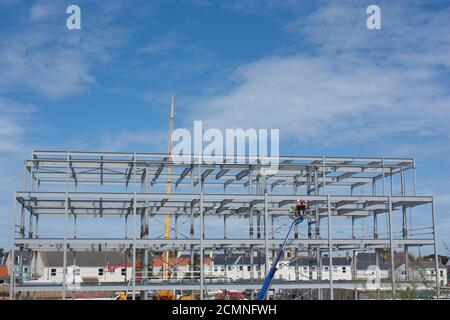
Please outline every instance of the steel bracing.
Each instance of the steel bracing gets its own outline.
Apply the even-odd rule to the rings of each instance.
[[[394,271],[394,250],[406,252],[412,248],[431,246],[435,254],[436,272],[438,268],[433,196],[416,195],[416,166],[413,158],[326,157],[280,156],[277,171],[267,171],[262,158],[233,161],[220,161],[192,156],[185,163],[170,162],[167,154],[145,153],[46,151],[34,151],[24,166],[23,188],[14,194],[13,230],[13,248],[20,253],[14,260],[18,271],[11,273],[11,298],[21,297],[23,292],[44,291],[60,291],[64,299],[69,289],[64,278],[61,284],[43,285],[24,281],[22,256],[23,252],[63,251],[63,268],[73,263],[67,259],[67,252],[90,251],[123,251],[128,253],[133,270],[129,283],[105,284],[100,286],[82,285],[80,291],[119,291],[128,289],[133,293],[158,289],[199,290],[202,299],[206,289],[235,288],[252,290],[253,294],[259,288],[272,256],[283,240],[283,234],[276,231],[289,221],[289,209],[298,198],[307,199],[310,210],[308,221],[298,228],[286,248],[292,251],[291,260],[305,255],[317,257],[318,266],[323,256],[335,256],[367,251],[390,253],[390,283],[384,283],[382,289],[396,290]],[[259,274],[252,272],[251,280],[229,281],[208,277],[204,263],[195,263],[198,256],[200,261],[217,253],[245,253],[260,264]],[[148,274],[148,256],[159,256],[166,250],[173,252],[189,252],[192,258],[190,267],[193,272],[184,281],[153,279]],[[332,258],[327,281],[274,281],[273,289],[329,289],[331,300],[334,288],[364,288],[363,283],[333,281]],[[77,233],[77,222],[86,217],[94,217],[102,230],[109,227],[104,221],[107,217],[121,220],[123,232],[113,232],[107,237],[98,236],[80,237]],[[166,240],[161,235],[155,221],[168,215],[172,215],[171,236]],[[60,217],[62,233],[56,236],[44,234],[45,224]],[[428,220],[427,225],[417,225],[411,217],[412,209],[421,221]],[[233,233],[236,223],[245,227],[245,232]],[[172,187],[172,194],[164,193],[168,182]],[[213,220],[220,222],[211,227],[207,224]],[[439,272],[436,273],[436,284],[439,289]],[[214,230],[213,235],[206,235],[209,229]],[[137,271],[137,260],[143,261]],[[404,260],[408,267],[408,253]]]

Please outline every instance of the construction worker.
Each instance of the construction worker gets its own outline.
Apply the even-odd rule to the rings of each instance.
[[[125,292],[121,292],[117,300],[127,300],[127,296],[126,296]]]
[[[292,216],[292,218],[296,219],[297,218],[302,217],[304,216],[307,209],[307,201],[302,199],[298,199],[295,204],[291,209],[290,211]]]

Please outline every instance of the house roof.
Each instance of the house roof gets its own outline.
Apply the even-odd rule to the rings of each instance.
[[[75,257],[75,263],[77,266],[88,267],[102,267],[110,265],[121,264],[125,263],[125,254],[122,252],[102,251],[104,252],[76,252]],[[63,252],[52,252],[39,252],[42,259],[44,266],[49,267],[63,267]],[[73,264],[73,252],[67,252],[67,264],[68,266]]]
[[[8,269],[6,265],[0,265],[0,278],[1,280],[5,280],[5,279],[9,278],[9,276]]]
[[[22,260],[24,264],[27,264],[29,257],[29,251],[27,250],[23,250],[22,253]],[[21,253],[20,250],[15,250],[14,252],[14,256],[16,260],[16,262]],[[5,254],[3,262],[5,265],[7,261],[10,253],[9,251]]]
[[[316,266],[317,264],[317,259],[313,257],[299,257],[299,258],[291,260],[288,265],[296,265],[296,264],[300,266]],[[351,261],[349,258],[343,257],[334,257],[330,260],[332,260],[333,266],[349,266],[351,265]],[[323,267],[324,266],[328,266],[330,261],[329,257],[324,257],[321,262]]]
[[[180,256],[176,258],[170,257],[168,263],[168,264],[174,266],[186,266],[190,264],[191,258],[190,260],[190,255],[180,255]],[[152,266],[157,267],[159,267],[163,265],[164,261],[162,257],[160,257],[155,256],[152,260]],[[211,258],[208,256],[204,256],[203,260],[204,264],[208,264],[211,262]]]
[[[214,256],[213,260],[215,265],[235,265],[233,264],[240,265],[250,265],[250,256],[240,255],[241,254],[226,255],[222,254],[218,254]],[[261,264],[265,264],[265,258],[262,256],[261,258],[257,257],[254,257],[253,262],[253,264],[257,265]]]
[[[182,255],[176,258],[170,257],[168,263],[170,265],[182,266],[186,266],[190,263],[190,259],[191,260],[189,255]],[[164,261],[162,257],[154,257],[152,260],[152,265],[155,267],[159,267],[163,265]]]
[[[358,253],[355,258],[356,262],[356,269],[359,270],[366,270],[372,265],[376,265],[376,254],[374,253]],[[380,253],[378,256],[378,266],[380,270],[389,270],[389,268],[388,264],[384,261],[383,257]]]
[[[413,267],[418,268],[435,269],[435,261],[433,260],[425,260],[423,261],[414,261],[416,262],[412,263]],[[445,267],[439,259],[439,268],[445,268]]]

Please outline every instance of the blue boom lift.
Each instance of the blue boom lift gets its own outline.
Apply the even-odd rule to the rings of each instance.
[[[270,287],[272,281],[276,272],[278,263],[280,259],[283,255],[286,245],[294,226],[298,225],[304,220],[307,203],[305,200],[298,200],[295,205],[291,212],[293,216],[291,217],[294,219],[291,224],[283,243],[280,248],[275,258],[272,263],[272,265],[265,279],[256,299],[257,300],[264,300]]]

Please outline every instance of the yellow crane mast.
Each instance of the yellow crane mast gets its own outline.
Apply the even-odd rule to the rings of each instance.
[[[171,100],[171,105],[170,120],[168,140],[168,162],[170,163],[172,160],[171,156],[172,148],[172,144],[171,139],[173,131],[174,125],[174,95],[172,95]],[[169,250],[165,250],[163,254],[163,279],[166,280],[168,279],[169,253]],[[164,230],[164,239],[169,239],[170,233],[170,215],[167,215],[165,219]],[[172,169],[169,165],[168,170],[168,175],[167,182],[168,182],[167,186],[166,193],[171,194],[170,176],[172,172]]]

